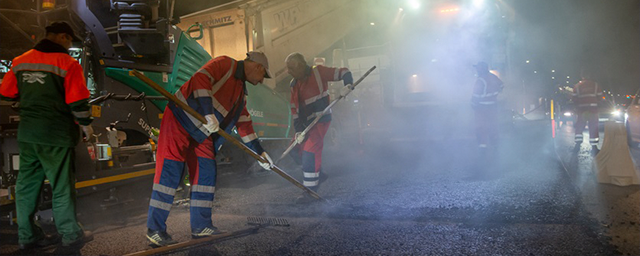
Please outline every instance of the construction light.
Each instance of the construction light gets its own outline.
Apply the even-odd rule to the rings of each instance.
[[[619,110],[613,110],[615,111],[611,112],[612,115],[616,117],[620,116],[621,115],[621,111]]]
[[[410,0],[408,3],[411,8],[415,9],[419,9],[421,5],[420,1],[416,0]]]
[[[440,11],[441,13],[445,13],[458,12],[459,10],[459,8],[450,8],[446,9],[441,9]]]

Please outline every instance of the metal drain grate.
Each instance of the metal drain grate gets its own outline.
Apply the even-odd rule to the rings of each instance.
[[[247,217],[248,224],[251,225],[264,225],[266,224],[276,226],[290,226],[290,225],[286,219],[280,218],[275,218],[255,217]]]

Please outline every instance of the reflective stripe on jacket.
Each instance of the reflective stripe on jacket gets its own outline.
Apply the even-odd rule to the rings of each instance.
[[[203,116],[213,114],[221,124],[227,115],[232,115],[227,127],[223,127],[228,134],[233,127],[237,127],[238,133],[246,145],[259,154],[263,152],[253,128],[250,115],[246,108],[245,94],[246,95],[244,68],[244,61],[237,61],[227,56],[221,56],[211,60],[204,65],[175,93],[176,97],[187,104]],[[175,105],[171,103],[167,106],[170,107],[179,122],[192,137],[200,143],[211,135],[203,126],[201,122]],[[222,144],[222,140],[217,139],[216,145]],[[230,113],[238,103],[235,113]]]
[[[330,104],[330,100],[328,90],[328,81],[340,81],[347,77],[351,78],[350,71],[346,68],[336,68],[319,65],[311,68],[310,72],[305,79],[301,80],[293,79],[290,84],[291,86],[291,112],[293,116],[295,130],[299,132],[303,130],[309,124]],[[330,111],[318,121],[325,122],[331,121]]]
[[[503,83],[498,77],[491,73],[487,73],[486,75],[479,76],[475,83],[472,96],[472,104],[477,105],[492,105],[497,103],[497,98],[499,94],[503,88]]]
[[[599,86],[596,82],[590,80],[584,79],[578,83],[574,86],[573,91],[574,101],[577,107],[581,108],[596,107],[598,106],[598,103],[603,94],[603,93]]]
[[[70,56],[65,48],[45,38],[37,44],[33,49],[13,59],[11,69],[4,77],[0,90],[0,95],[5,99],[20,101],[20,121],[18,129],[18,141],[54,146],[73,147],[78,143],[80,131],[76,122],[82,125],[89,125],[92,120],[88,100],[90,93],[87,88],[82,68],[76,60]]]

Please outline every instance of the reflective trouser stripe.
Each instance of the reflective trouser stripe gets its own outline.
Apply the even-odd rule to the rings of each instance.
[[[168,211],[170,211],[172,204],[163,202],[153,199],[151,199],[150,202],[150,206],[156,208]]]
[[[191,207],[200,207],[209,208],[213,207],[213,201],[203,200],[192,200],[190,201]]]
[[[303,185],[306,187],[313,187],[318,186],[319,182],[318,180],[312,181],[305,181],[307,180],[303,181]]]
[[[191,191],[193,192],[197,192],[208,193],[213,194],[215,191],[215,186],[198,185],[194,185],[191,187]]]
[[[166,194],[171,195],[175,195],[176,191],[177,190],[160,184],[154,184],[153,186],[153,190],[156,191]]]
[[[319,172],[303,172],[304,177],[303,184],[304,186],[309,187],[314,187],[319,185]]]
[[[312,173],[308,172],[304,172],[304,178],[319,178],[319,173],[314,173],[316,172]]]

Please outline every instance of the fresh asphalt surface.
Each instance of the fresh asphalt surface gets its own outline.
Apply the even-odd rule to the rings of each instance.
[[[323,168],[325,176],[318,193],[329,201],[325,203],[296,204],[295,199],[302,191],[275,174],[251,175],[232,167],[221,167],[216,194],[213,221],[219,228],[232,231],[248,228],[247,217],[261,217],[285,219],[290,225],[261,227],[257,233],[175,252],[171,255],[610,255],[619,253],[602,234],[601,225],[586,212],[581,196],[556,155],[547,121],[527,121],[517,124],[513,130],[500,138],[501,144],[496,150],[479,151],[472,137],[464,136],[445,139],[425,139],[418,142],[388,142],[382,147],[360,146],[344,143],[340,146],[327,146],[324,151]],[[148,249],[145,237],[146,203],[141,200],[117,211],[102,213],[84,226],[95,232],[95,240],[87,244],[80,252],[85,255],[120,255]],[[188,207],[177,205],[172,210],[168,223],[168,231],[177,241],[187,241],[190,237]],[[10,254],[16,251],[15,228],[2,223],[2,254]],[[284,161],[283,168],[299,179],[301,175],[290,161]]]

